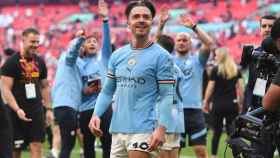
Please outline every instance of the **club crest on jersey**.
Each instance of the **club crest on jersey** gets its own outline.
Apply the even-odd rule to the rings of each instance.
[[[132,58],[131,57],[128,61],[128,65],[130,66],[134,66],[136,63],[136,59]]]

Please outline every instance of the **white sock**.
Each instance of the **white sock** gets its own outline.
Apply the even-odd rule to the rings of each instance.
[[[80,152],[81,155],[82,153],[83,155],[84,151],[81,147]]]
[[[59,151],[57,149],[53,148],[52,147],[51,152],[55,158],[58,158],[59,154]]]

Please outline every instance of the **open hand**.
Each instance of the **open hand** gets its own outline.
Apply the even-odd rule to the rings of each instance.
[[[168,20],[170,18],[167,6],[165,6],[160,9],[159,22],[161,24],[165,24]]]
[[[81,29],[82,30],[78,30],[75,35],[77,37],[85,37],[85,30]]]
[[[151,151],[156,150],[159,146],[163,145],[163,144],[165,141],[165,133],[166,129],[164,127],[160,126],[157,128],[156,128],[154,132],[153,132],[151,137],[148,143],[149,144],[149,148],[146,150]]]
[[[185,25],[183,26],[187,27],[191,29],[195,24],[191,18],[185,14],[184,14],[180,16],[180,24]]]
[[[99,117],[95,115],[93,115],[88,126],[89,126],[89,128],[93,134],[97,137],[101,137],[103,134],[102,130],[100,129],[100,125],[101,121]]]
[[[98,9],[99,15],[103,18],[108,17],[109,13],[108,4],[103,0],[99,0],[98,5]]]
[[[21,109],[20,109],[16,111],[18,117],[22,120],[27,122],[31,122],[33,120],[31,119],[26,117],[26,113]]]

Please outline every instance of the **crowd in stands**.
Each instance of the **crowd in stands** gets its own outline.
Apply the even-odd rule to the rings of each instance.
[[[96,13],[98,5],[94,5],[93,1],[81,0],[76,4],[69,4],[55,3],[35,5],[21,5],[5,6],[0,8],[0,34],[4,36],[0,36],[0,50],[7,48],[11,48],[18,50],[20,33],[27,27],[32,26],[39,29],[41,33],[41,42],[40,53],[45,57],[49,71],[49,75],[51,80],[55,72],[56,63],[59,56],[65,49],[68,43],[73,37],[73,32],[83,27],[88,32],[100,35],[101,29],[101,23]],[[188,0],[173,1],[169,0],[158,0],[154,2],[158,8],[167,7],[173,10],[181,11],[189,13],[192,18],[199,24],[209,24],[234,23],[228,28],[211,31],[211,35],[215,38],[218,43],[228,46],[236,61],[239,61],[242,49],[241,48],[242,45],[248,43],[259,44],[259,33],[248,27],[248,23],[252,21],[257,21],[261,15],[257,15],[257,11],[274,3],[278,0],[223,0],[225,1],[196,0],[198,1]],[[127,0],[123,0],[113,1],[109,1],[111,9],[110,17],[112,36],[112,41],[116,47],[120,46],[128,42],[129,33],[127,27],[126,18],[123,12]],[[167,26],[167,32],[172,35],[172,28],[176,21],[170,21]],[[83,17],[90,17],[86,21]],[[195,40],[194,44],[199,45]],[[158,21],[156,19],[155,26]]]

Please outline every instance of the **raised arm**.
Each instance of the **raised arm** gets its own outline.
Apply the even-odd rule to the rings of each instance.
[[[102,62],[107,68],[108,66],[108,62],[110,57],[112,53],[111,40],[110,32],[109,21],[108,23],[109,18],[108,17],[109,13],[108,4],[103,0],[99,0],[98,6],[99,8],[99,15],[100,15],[103,22],[103,41],[102,50],[101,54],[102,54],[101,60],[102,58]]]
[[[197,34],[198,38],[202,41],[203,45],[200,51],[199,58],[201,63],[205,64],[207,62],[209,55],[211,51],[214,47],[214,40],[203,30],[196,24],[195,24],[191,18],[186,15],[182,15],[180,18],[180,21],[182,25],[192,30]]]
[[[66,64],[69,66],[74,66],[76,63],[76,61],[79,55],[80,49],[82,45],[85,40],[84,36],[85,34],[86,33],[82,30],[81,30],[77,32],[76,35],[75,39],[73,39],[70,43],[69,47],[66,53]]]
[[[169,18],[168,8],[166,7],[162,7],[164,8],[161,8],[160,12],[158,25],[156,35],[155,37],[156,39],[155,38],[156,42],[157,42],[162,34],[163,30],[164,27]]]

